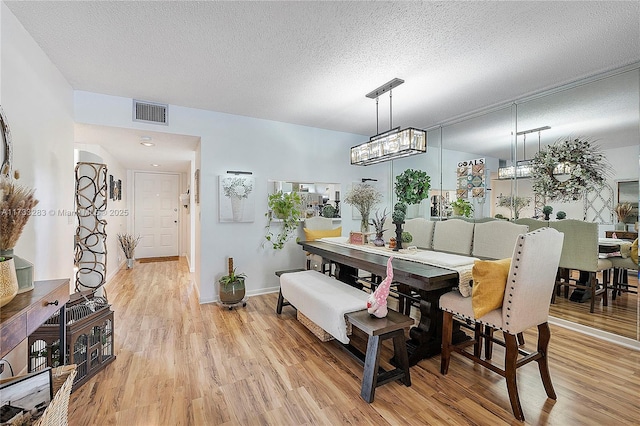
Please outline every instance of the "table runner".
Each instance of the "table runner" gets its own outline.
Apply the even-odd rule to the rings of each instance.
[[[408,248],[395,251],[387,247],[378,247],[371,245],[360,245],[350,244],[347,237],[326,237],[319,239],[319,241],[351,248],[375,254],[390,256],[396,258],[443,268],[453,270],[457,272],[459,277],[459,284],[458,288],[462,296],[467,297],[471,296],[472,267],[474,263],[478,258],[473,257],[420,249],[415,248]]]

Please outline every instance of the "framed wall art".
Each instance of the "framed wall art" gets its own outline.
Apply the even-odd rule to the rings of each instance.
[[[255,194],[254,190],[255,184],[255,180],[250,172],[227,172],[227,174],[219,176],[219,222],[253,222],[255,217]]]

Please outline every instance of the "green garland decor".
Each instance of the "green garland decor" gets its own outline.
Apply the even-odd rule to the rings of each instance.
[[[610,166],[599,146],[593,144],[592,140],[584,138],[577,138],[573,139],[561,139],[541,150],[536,154],[532,162],[532,177],[533,181],[532,188],[535,193],[543,196],[550,200],[563,201],[573,201],[581,199],[585,192],[602,187],[610,170]],[[564,172],[569,175],[567,179],[558,178],[557,168],[564,168]]]

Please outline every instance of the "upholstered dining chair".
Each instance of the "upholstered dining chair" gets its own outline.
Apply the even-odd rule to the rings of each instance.
[[[489,221],[491,222],[480,223],[476,223],[473,236],[473,244],[472,255],[475,257],[484,258],[501,259],[511,257],[515,245],[519,235],[527,233],[529,229],[527,225],[519,225],[512,222],[500,220]]]
[[[615,271],[612,282],[612,294],[611,299],[615,300],[617,296],[623,292],[638,294],[638,285],[634,286],[629,283],[624,281],[625,273],[627,271],[633,270],[638,275],[638,263],[636,258],[635,262],[631,257],[624,258],[620,257],[609,258]]]
[[[474,224],[460,219],[450,219],[436,223],[433,234],[433,249],[437,251],[443,251],[468,256],[470,255],[474,229]]]
[[[330,218],[315,216],[310,218],[305,219],[304,224],[305,240],[309,241],[326,236],[340,236],[341,232],[341,227],[338,229],[333,227],[333,220]],[[331,261],[326,261],[320,256],[315,254],[307,253],[306,269],[314,269],[324,273],[328,272],[331,276]],[[336,235],[332,235],[334,230]]]
[[[474,314],[474,310],[483,299],[476,299],[476,288],[472,297],[462,297],[459,292],[452,291],[441,296],[439,304],[443,311],[443,322],[441,364],[441,373],[446,375],[449,369],[451,353],[456,352],[505,377],[512,411],[518,420],[525,420],[518,393],[516,378],[516,369],[532,361],[537,361],[542,380],[547,396],[552,399],[556,398],[548,367],[547,352],[550,339],[550,330],[547,322],[551,295],[554,289],[556,274],[562,250],[563,234],[550,228],[543,228],[519,236],[513,252],[506,276],[506,280],[481,283],[494,291],[500,291],[502,285],[505,285],[502,305],[477,318]],[[503,368],[486,359],[481,358],[482,339],[492,338],[482,333],[483,325],[502,331],[506,350]],[[454,315],[475,323],[474,340],[452,344],[452,335]],[[528,353],[518,348],[517,334],[536,326],[538,331],[537,351]],[[467,352],[466,347],[474,345],[473,353]],[[525,356],[518,360],[519,353]]]
[[[432,249],[432,239],[435,222],[422,218],[414,218],[410,219],[407,219],[403,227],[404,231],[409,232],[413,238],[411,243],[407,244],[409,246],[416,246],[420,248],[428,249]]]
[[[547,220],[541,220],[530,218],[519,218],[514,221],[514,223],[522,225],[527,225],[529,229],[529,231],[531,231],[544,227],[549,227],[549,223],[551,223]]]
[[[552,304],[555,300],[555,295],[559,294],[561,287],[565,287],[565,297],[568,297],[570,287],[590,293],[590,313],[594,313],[595,299],[598,294],[602,294],[603,304],[607,305],[606,299],[607,295],[606,290],[609,278],[609,271],[613,266],[611,260],[599,258],[598,239],[598,224],[574,219],[565,219],[550,222],[550,227],[564,233],[564,243],[559,266],[560,270],[556,284],[557,292],[553,294]],[[603,287],[599,287],[597,276],[597,272],[603,272]],[[576,279],[571,276],[571,270],[580,271],[580,278]]]

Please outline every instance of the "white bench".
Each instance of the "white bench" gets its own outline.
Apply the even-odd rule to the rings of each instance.
[[[298,272],[284,273],[280,276],[280,294],[278,306],[276,310],[280,314],[282,307],[280,299],[285,299],[311,321],[344,344],[349,343],[345,314],[366,309],[368,294],[317,271],[311,270]]]
[[[373,318],[366,310],[367,301],[369,294],[314,270],[297,272],[282,271],[276,273],[280,278],[280,292],[276,311],[279,315],[286,304],[294,306],[298,312],[341,342],[344,348],[359,361],[364,368],[361,390],[361,397],[368,403],[373,402],[376,388],[391,381],[399,380],[406,386],[411,386],[409,366],[405,337],[405,331],[414,323],[413,319],[391,310],[385,318]],[[398,365],[394,370],[386,371],[379,366],[382,341],[393,338],[394,357]],[[362,354],[350,345],[347,333],[347,318],[351,325],[363,331],[368,337],[366,354]]]

